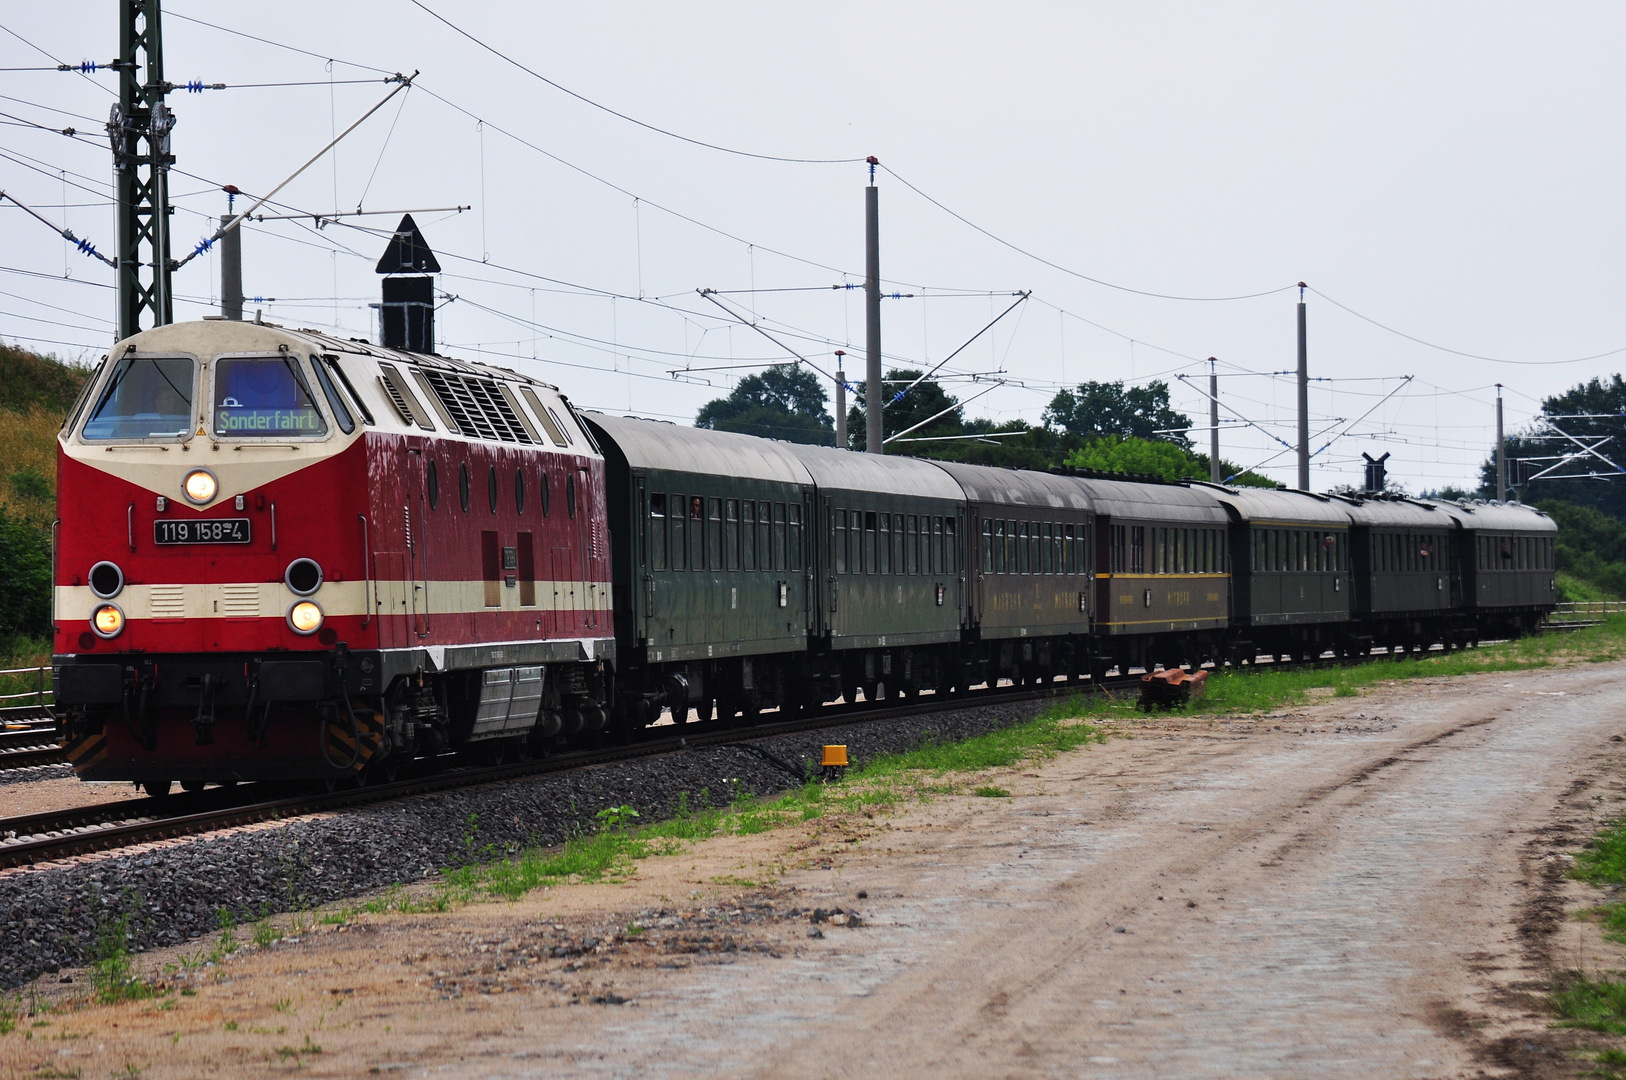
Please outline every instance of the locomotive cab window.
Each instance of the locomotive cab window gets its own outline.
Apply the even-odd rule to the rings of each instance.
[[[91,441],[138,439],[179,439],[189,433],[197,362],[189,357],[144,357],[132,352],[116,363],[104,389],[83,429],[82,438]]]
[[[261,438],[316,437],[326,433],[326,425],[300,370],[290,355],[265,357],[228,357],[217,360],[214,366],[214,407],[213,430],[217,437],[242,438]]]
[[[320,359],[313,355],[310,359],[311,368],[328,402],[331,411],[339,427],[344,434],[351,434],[355,429],[355,421],[348,407],[336,388]]]

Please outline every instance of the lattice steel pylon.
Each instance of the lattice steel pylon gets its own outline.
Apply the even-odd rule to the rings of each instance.
[[[169,85],[164,82],[159,0],[120,0],[119,102],[112,108],[107,128],[112,148],[117,205],[118,333],[119,340],[142,331],[144,314],[149,327],[173,322],[167,176],[174,159],[169,146],[175,119],[164,101]]]

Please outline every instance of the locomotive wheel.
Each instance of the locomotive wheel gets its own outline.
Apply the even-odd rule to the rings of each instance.
[[[166,779],[149,779],[141,781],[141,787],[150,798],[160,799],[168,797],[171,791],[173,781]]]
[[[201,792],[206,786],[206,782],[201,780],[187,780],[181,782],[181,786],[184,791],[190,793]]]

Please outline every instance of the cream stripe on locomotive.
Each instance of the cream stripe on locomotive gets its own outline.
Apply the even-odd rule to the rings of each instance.
[[[130,584],[113,600],[129,619],[169,619],[282,617],[293,603],[301,599],[281,582],[211,583]],[[485,604],[485,581],[429,581],[428,586],[428,614],[476,614],[484,612],[593,612],[607,615],[610,608],[610,584],[572,581],[538,581],[535,585],[536,604],[522,606],[517,588],[503,588],[499,605]],[[325,582],[318,593],[308,598],[318,602],[327,618],[366,615],[366,582]],[[56,607],[58,620],[89,620],[95,609],[106,601],[96,597],[88,586],[57,586]],[[414,582],[386,579],[372,582],[380,614],[424,614],[410,610],[405,592]]]

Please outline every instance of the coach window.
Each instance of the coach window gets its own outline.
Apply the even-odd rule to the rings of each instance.
[[[956,525],[954,517],[945,517],[944,522],[945,544],[945,573],[951,575],[956,574],[959,563],[956,544]]]
[[[1000,574],[1006,573],[1005,527],[1006,523],[1001,520],[993,522],[993,545],[992,552],[994,560],[994,572]]]
[[[759,500],[758,505],[758,540],[759,570],[773,570],[772,558],[771,535],[772,506],[767,500]],[[855,533],[857,528],[857,517],[854,511],[852,523]],[[784,516],[781,503],[781,518]]]
[[[864,514],[864,572],[873,574],[879,571],[877,552],[877,513],[870,511]],[[780,550],[783,541],[776,537],[776,551]],[[776,519],[782,519],[782,511],[776,514]]]
[[[803,567],[804,540],[802,527],[801,506],[791,502],[788,506],[788,523],[789,569],[793,571],[801,571]]]
[[[544,518],[548,517],[550,508],[550,485],[548,473],[544,470],[539,473],[539,502],[541,513]],[[661,498],[665,498],[664,493]]]
[[[461,509],[465,512],[469,510],[471,501],[470,482],[467,464],[463,463],[459,467],[459,493]]]
[[[649,496],[649,517],[646,538],[646,546],[651,570],[665,570],[667,566],[667,541],[666,532],[667,498],[665,492],[656,492]]]
[[[739,499],[729,499],[726,504],[725,533],[727,561],[726,567],[730,572],[740,570],[740,544]]]
[[[745,500],[741,505],[741,564],[743,570],[753,571],[757,568],[756,559],[756,532],[755,528],[756,504],[754,500]]]
[[[524,511],[525,497],[524,479],[522,470],[516,469],[514,483],[516,513],[523,515]]]
[[[881,512],[878,519],[878,535],[877,542],[879,557],[879,573],[889,575],[892,571],[891,514]]]
[[[681,571],[687,568],[685,513],[685,496],[680,493],[673,493],[668,506],[668,525],[670,532],[670,565],[673,570]]]
[[[706,554],[711,560],[711,569],[722,569],[722,499],[712,497],[707,504],[706,525]]]
[[[993,573],[993,560],[992,541],[993,535],[992,522],[985,520],[981,523],[982,549],[982,573],[987,574]]]
[[[430,460],[427,464],[426,486],[431,511],[438,508],[439,483],[437,466],[434,460]]]
[[[932,553],[932,575],[942,575],[944,566],[943,543],[944,530],[942,516],[933,517],[933,532],[931,549]]]
[[[1048,534],[1044,523],[1035,522],[1031,525],[1030,534],[1030,542],[1032,549],[1031,566],[1033,574],[1043,574],[1048,572],[1045,553],[1048,546]]]
[[[1064,536],[1062,543],[1063,572],[1070,575],[1075,573],[1076,560],[1075,539],[1075,525],[1066,523],[1063,527]]]
[[[833,543],[836,572],[841,575],[846,572],[847,564],[847,535],[846,510],[835,510],[834,515],[834,539]]]
[[[488,502],[491,514],[496,514],[499,496],[497,475],[494,466],[489,466],[488,471]]]
[[[787,568],[787,533],[786,504],[777,502],[774,506],[774,535],[775,569],[782,571]]]
[[[705,571],[706,564],[705,500],[703,496],[690,495],[688,506],[688,526],[690,550],[689,568],[694,571]]]

